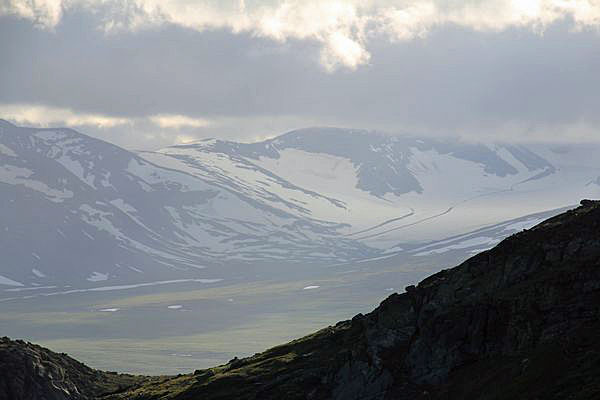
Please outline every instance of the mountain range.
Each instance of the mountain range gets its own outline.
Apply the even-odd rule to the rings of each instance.
[[[4,250],[0,274],[0,285],[18,290],[71,285],[78,287],[146,282],[174,279],[213,279],[218,266],[276,262],[283,267],[374,260],[404,254],[423,256],[448,248],[469,253],[488,248],[516,230],[527,228],[568,206],[571,198],[600,196],[600,167],[595,158],[600,145],[526,145],[469,143],[460,140],[388,136],[377,132],[334,128],[305,128],[257,143],[241,143],[211,139],[164,148],[157,151],[130,151],[69,129],[48,129],[19,127],[0,120],[0,241]]]

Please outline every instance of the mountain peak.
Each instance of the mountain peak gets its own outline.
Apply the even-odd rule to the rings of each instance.
[[[300,141],[315,138],[326,139],[332,139],[332,138],[341,140],[360,137],[368,138],[369,136],[373,141],[373,138],[389,138],[390,136],[378,131],[362,129],[345,128],[324,126],[317,126],[313,127],[309,127],[296,129],[282,134],[264,142],[279,142]]]

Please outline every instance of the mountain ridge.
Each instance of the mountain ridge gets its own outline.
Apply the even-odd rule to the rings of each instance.
[[[369,131],[334,128],[312,128],[293,131],[265,141],[249,144],[212,140],[200,145],[179,145],[153,152],[133,152],[66,128],[21,128],[4,121],[0,133],[0,224],[0,240],[7,245],[6,262],[0,271],[1,285],[20,287],[72,285],[87,287],[103,280],[115,285],[181,279],[220,279],[219,266],[277,263],[288,269],[304,264],[324,265],[386,257],[391,252],[465,233],[465,227],[489,226],[542,211],[561,208],[570,203],[569,193],[581,198],[600,195],[600,185],[589,184],[600,175],[600,167],[589,165],[571,167],[564,163],[584,159],[566,150],[558,154],[512,145],[488,145],[409,137],[390,137]]]
[[[195,144],[176,145],[169,148],[202,148],[237,156],[242,156],[256,160],[263,156],[273,158],[279,158],[279,151],[291,148],[340,156],[349,157],[355,166],[362,166],[367,177],[359,179],[359,186],[377,196],[382,196],[388,193],[399,195],[414,191],[419,193],[423,190],[408,170],[399,170],[397,166],[382,169],[386,174],[394,170],[398,175],[399,185],[377,189],[369,184],[373,179],[377,180],[377,176],[372,170],[378,166],[370,166],[369,154],[363,155],[362,149],[367,148],[376,153],[400,143],[401,147],[390,152],[400,154],[402,159],[407,157],[411,152],[405,148],[414,147],[420,150],[436,149],[441,154],[449,154],[460,159],[481,163],[485,171],[502,177],[516,174],[517,170],[505,161],[498,157],[483,144],[462,142],[457,139],[432,140],[428,143],[419,138],[408,136],[397,137],[387,135],[374,131],[328,127],[314,127],[294,130],[264,141],[252,143],[240,143],[218,140],[211,140]],[[530,171],[546,168],[551,174],[555,169],[551,164],[522,146],[503,144],[494,145],[505,148]],[[354,155],[348,155],[348,144],[354,149]],[[352,143],[347,142],[348,137],[352,137]],[[379,165],[380,174],[382,165]]]

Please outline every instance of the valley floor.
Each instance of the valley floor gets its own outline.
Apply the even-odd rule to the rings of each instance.
[[[118,290],[79,292],[47,296],[42,294],[61,292],[55,288],[42,289],[33,297],[25,299],[0,300],[0,318],[1,334],[14,338],[23,338],[60,352],[65,352],[91,366],[104,370],[153,375],[188,373],[194,370],[224,363],[236,356],[243,357],[312,332],[337,320],[347,319],[360,312],[368,312],[393,291],[402,292],[405,287],[436,271],[433,265],[453,265],[458,254],[444,254],[431,257],[406,257],[403,262],[380,260],[369,262],[305,268],[294,273],[268,268],[255,267],[245,273],[223,271],[224,280],[208,284],[197,282],[183,282]],[[30,292],[9,292],[11,296],[33,296]]]

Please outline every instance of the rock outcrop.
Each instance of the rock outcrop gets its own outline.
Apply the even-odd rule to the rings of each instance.
[[[94,370],[64,354],[58,354],[37,345],[19,340],[14,341],[5,337],[0,339],[0,399],[13,400],[81,400],[93,399],[106,394],[121,391],[149,379],[130,375],[105,372]]]

